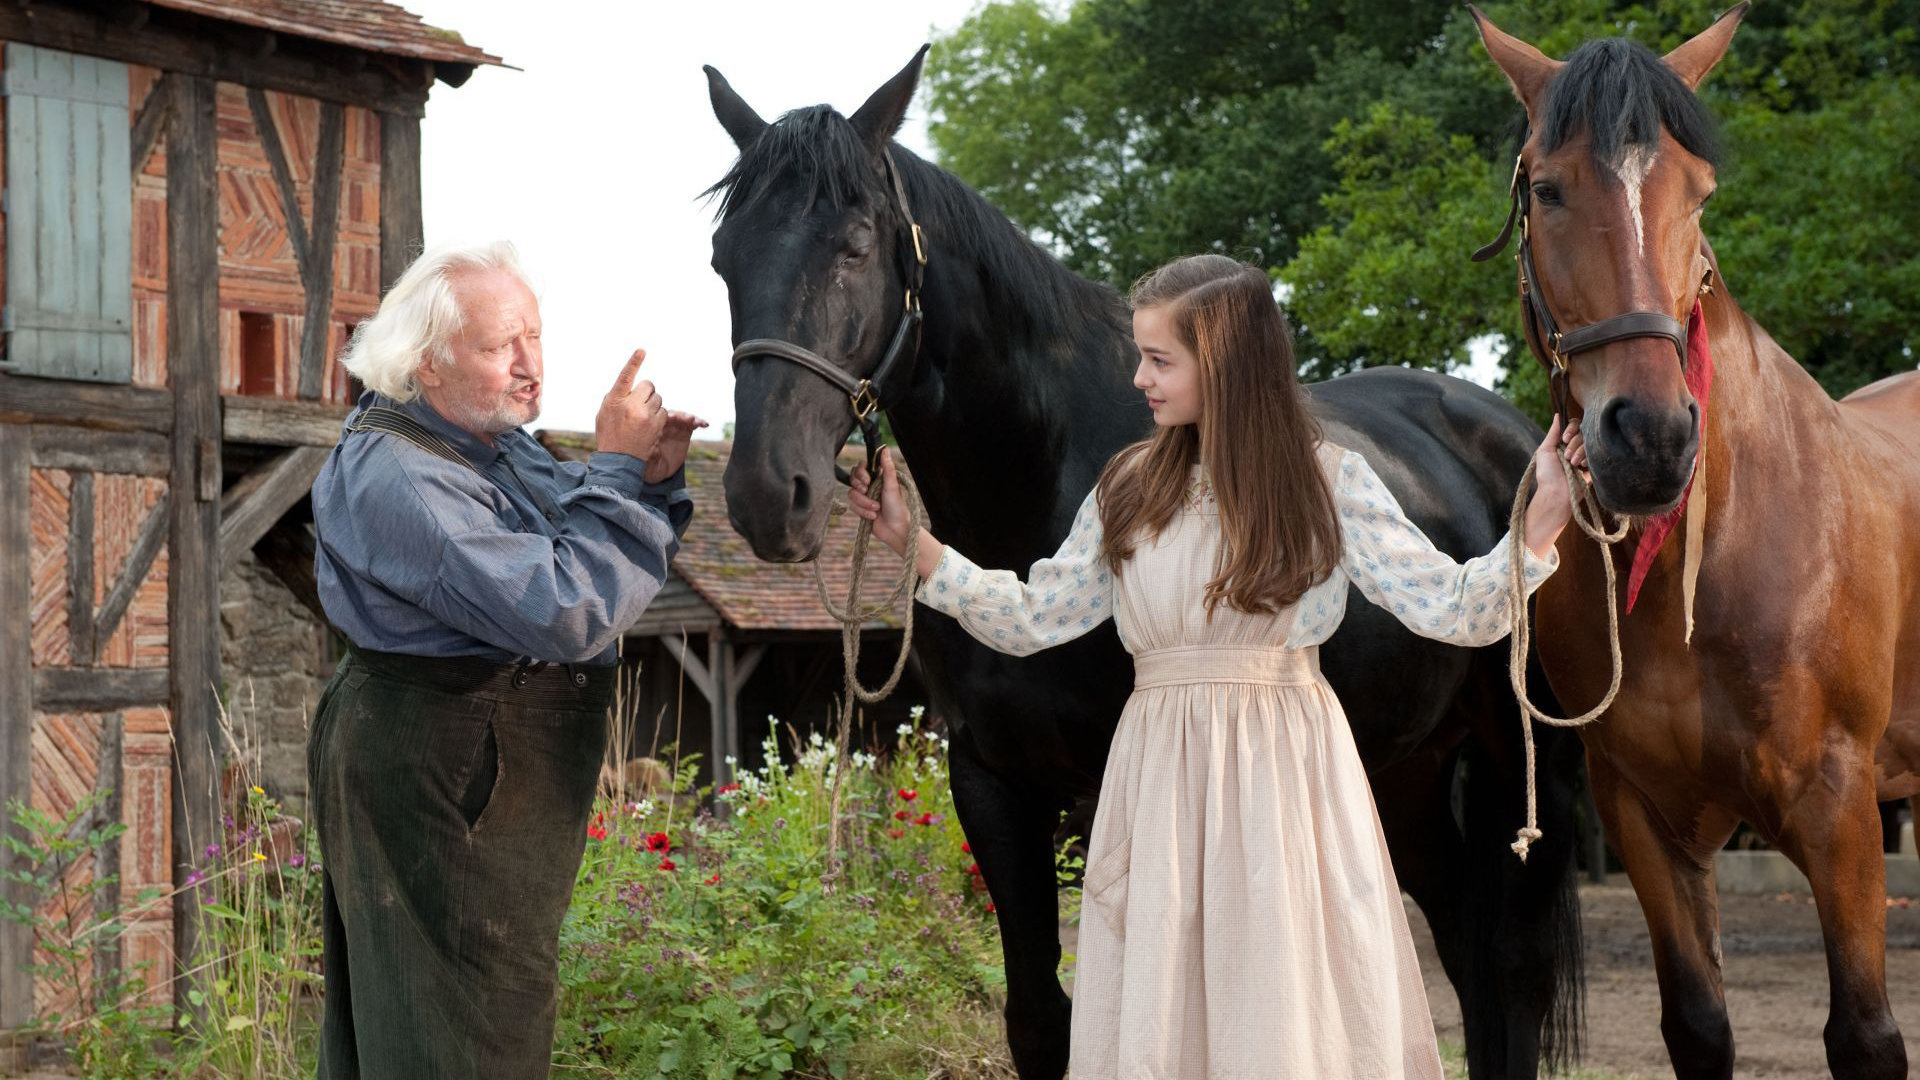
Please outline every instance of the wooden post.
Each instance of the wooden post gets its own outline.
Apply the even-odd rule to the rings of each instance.
[[[215,83],[206,77],[176,72],[170,81],[176,95],[167,141],[168,282],[167,351],[173,404],[168,611],[175,777],[171,806],[174,880],[183,880],[198,850],[216,838],[218,823],[217,768],[214,735],[219,710],[220,664],[218,573],[221,417],[218,384],[218,209],[216,179]],[[199,916],[196,889],[179,891],[174,908],[174,950],[184,968],[194,957]],[[188,994],[199,976],[175,981],[176,1004],[189,1009]]]
[[[122,818],[122,768],[124,737],[123,716],[115,711],[103,719],[95,788],[104,793],[104,799],[96,811],[95,820],[102,829],[119,824]],[[103,934],[94,948],[93,961],[96,1005],[103,1013],[117,1009],[121,1003],[114,997],[121,969],[120,935]],[[120,840],[116,838],[103,844],[96,854],[94,881],[120,876]],[[120,911],[122,886],[117,883],[113,887],[99,890],[95,895],[95,917],[103,923],[115,916]]]
[[[10,799],[31,801],[31,667],[30,496],[29,429],[23,425],[0,423],[0,808]],[[33,940],[31,928],[0,920],[0,1030],[22,1027],[33,1015],[33,980],[23,967],[32,960]],[[24,885],[0,882],[0,896],[13,903],[25,903],[31,898]],[[0,829],[12,830],[10,821],[0,817]]]
[[[709,701],[711,717],[710,772],[716,787],[733,781],[732,770],[724,761],[735,725],[734,710],[736,702],[730,677],[733,655],[732,644],[724,640],[717,631],[709,635],[708,668],[712,690]]]
[[[423,222],[421,202],[421,136],[418,116],[381,112],[379,118],[381,138],[380,211],[380,288],[383,294],[420,252],[423,242]]]
[[[756,644],[739,653],[728,665],[728,677],[726,681],[727,712],[732,719],[726,731],[726,753],[735,759],[737,765],[728,770],[728,783],[733,781],[741,751],[741,725],[738,720],[739,710],[739,693],[766,654],[767,648],[766,644]]]

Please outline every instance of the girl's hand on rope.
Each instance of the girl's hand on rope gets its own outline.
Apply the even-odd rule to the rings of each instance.
[[[871,523],[872,534],[903,559],[913,558],[919,578],[931,577],[938,566],[944,553],[944,546],[924,528],[915,528],[899,482],[890,447],[882,447],[880,453],[881,489],[877,501],[868,494],[873,480],[862,462],[852,470],[849,504],[857,515]],[[908,549],[911,541],[913,547],[911,556]]]
[[[881,487],[878,502],[868,495],[873,481],[864,463],[856,465],[851,474],[850,505],[855,513],[872,524],[873,535],[904,559],[912,526],[889,447],[882,447],[879,456]]]
[[[1573,505],[1563,460],[1584,471],[1587,463],[1584,442],[1577,419],[1569,421],[1564,432],[1558,415],[1534,455],[1535,493],[1527,508],[1524,542],[1535,555],[1545,558],[1571,519]]]

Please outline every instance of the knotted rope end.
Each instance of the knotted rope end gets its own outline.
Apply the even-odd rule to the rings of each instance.
[[[1529,853],[1531,843],[1544,835],[1540,829],[1528,827],[1518,830],[1516,840],[1510,847],[1524,865]]]

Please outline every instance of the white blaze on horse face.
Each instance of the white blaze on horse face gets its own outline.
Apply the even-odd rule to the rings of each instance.
[[[1658,147],[1654,144],[1640,144],[1626,147],[1612,168],[1623,186],[1627,210],[1635,227],[1637,253],[1644,257],[1644,223],[1642,209],[1642,186],[1658,155]]]

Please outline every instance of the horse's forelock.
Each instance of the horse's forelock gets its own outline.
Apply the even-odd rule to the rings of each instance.
[[[1576,49],[1550,84],[1538,120],[1543,151],[1551,153],[1585,133],[1590,135],[1589,153],[1603,176],[1613,175],[1632,148],[1657,143],[1664,129],[1688,152],[1712,164],[1718,164],[1719,144],[1714,121],[1696,94],[1654,53],[1637,43],[1618,37],[1589,41]]]
[[[716,220],[745,209],[777,190],[803,195],[807,206],[823,201],[836,212],[872,199],[872,192],[879,179],[871,150],[847,118],[823,104],[790,111],[768,127],[743,151],[728,172],[702,195],[720,197]]]

